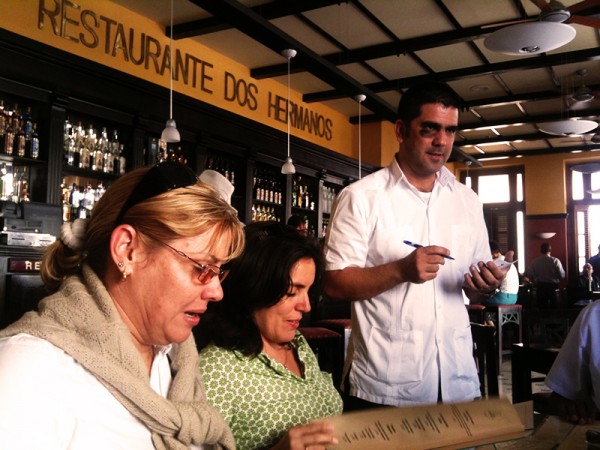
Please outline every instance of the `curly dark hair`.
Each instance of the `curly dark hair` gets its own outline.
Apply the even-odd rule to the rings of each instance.
[[[315,303],[321,291],[324,262],[321,251],[314,241],[298,234],[296,228],[277,222],[256,222],[245,227],[246,246],[241,256],[230,262],[226,268],[231,271],[223,283],[224,297],[222,301],[210,303],[199,327],[193,329],[199,350],[210,343],[229,350],[236,350],[248,356],[257,356],[262,350],[263,345],[260,332],[254,320],[254,311],[276,305],[288,291],[292,283],[291,271],[299,260],[307,258],[314,260],[316,269],[314,282],[309,291],[311,304]]]

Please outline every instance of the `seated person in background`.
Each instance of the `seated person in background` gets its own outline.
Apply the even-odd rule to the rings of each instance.
[[[296,214],[292,214],[288,219],[287,224],[291,226],[296,229],[298,233],[304,236],[308,236],[308,231],[306,223],[306,220],[300,216]]]
[[[271,448],[281,450],[289,449],[322,448],[335,443],[332,425],[312,420],[342,413],[342,400],[333,385],[331,375],[320,371],[317,360],[304,337],[297,330],[303,315],[311,310],[310,297],[319,293],[323,267],[321,252],[316,245],[289,226],[274,222],[256,222],[245,227],[247,245],[242,255],[230,264],[230,273],[224,284],[224,300],[211,306],[196,337],[200,351],[200,369],[205,382],[209,400],[221,413],[232,429],[238,450]]]
[[[552,367],[545,380],[546,385],[553,391],[552,398],[557,405],[559,411],[567,420],[581,424],[592,423],[600,407],[600,300],[587,306],[581,311],[569,333]]]
[[[591,299],[593,295],[591,294],[595,291],[600,291],[600,281],[594,274],[594,270],[592,264],[586,263],[583,267],[582,273],[580,275],[578,279],[577,292],[577,299]]]
[[[494,305],[508,305],[517,303],[519,287],[519,275],[517,269],[512,263],[506,276],[502,281],[498,289],[488,297],[482,301],[482,304],[487,306]],[[494,261],[503,261],[504,257],[497,243],[493,241],[490,241],[490,248],[492,255]]]
[[[551,256],[552,246],[546,242],[541,244],[540,251],[541,255],[532,261],[529,273],[529,277],[536,285],[536,294],[538,306],[545,307],[550,306],[556,298],[556,292],[562,279],[564,279],[566,275],[561,262],[558,258]]]

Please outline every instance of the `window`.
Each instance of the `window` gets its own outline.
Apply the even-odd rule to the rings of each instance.
[[[569,193],[568,206],[570,224],[574,231],[574,251],[569,255],[575,263],[578,271],[582,269],[584,263],[595,254],[600,243],[600,163],[574,164],[567,168],[567,181],[571,188]]]
[[[467,175],[466,170],[461,175],[461,180],[478,194],[483,204],[484,214],[490,240],[496,241],[504,253],[510,249],[515,251],[515,256],[518,260],[517,267],[522,274],[525,270],[524,213],[525,209],[524,198],[523,173],[523,167],[510,167],[499,169],[485,169],[472,171]]]

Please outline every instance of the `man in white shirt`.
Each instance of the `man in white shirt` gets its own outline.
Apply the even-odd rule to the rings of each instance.
[[[325,293],[332,299],[352,301],[352,335],[346,366],[351,365],[349,373],[349,395],[345,400],[345,410],[384,405],[398,406],[444,402],[468,401],[480,396],[478,377],[472,354],[472,342],[468,316],[462,296],[463,289],[471,299],[495,291],[506,272],[492,263],[487,232],[479,199],[473,191],[462,185],[444,165],[449,158],[458,124],[459,97],[444,83],[425,83],[410,89],[402,95],[395,130],[400,147],[391,165],[343,189],[335,204],[325,246],[327,266]]]

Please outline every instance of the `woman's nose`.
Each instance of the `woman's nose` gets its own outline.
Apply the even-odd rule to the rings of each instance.
[[[220,301],[224,297],[222,286],[219,277],[215,276],[205,285],[201,295],[204,300],[216,302]]]

